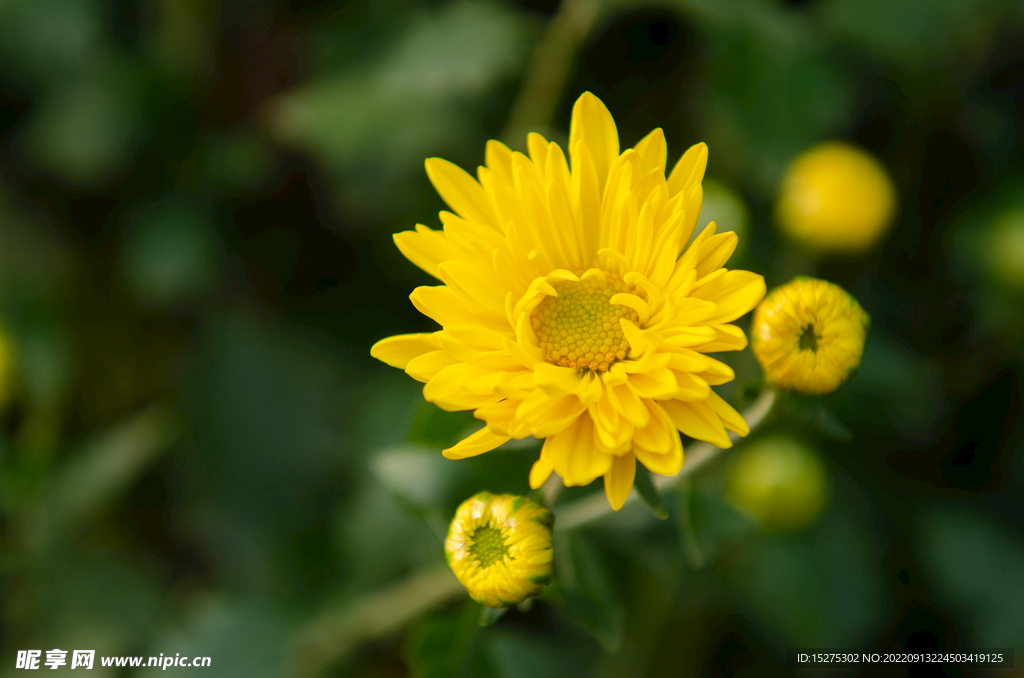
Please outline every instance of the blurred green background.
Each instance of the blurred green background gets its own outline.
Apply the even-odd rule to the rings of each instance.
[[[18,649],[92,649],[99,655],[206,654],[213,667],[169,671],[224,676],[738,676],[791,675],[786,647],[906,648],[918,652],[1013,646],[1024,662],[1024,428],[1020,421],[1024,350],[1024,2],[1005,0],[564,0],[208,0],[0,0],[0,324],[14,347],[0,423],[0,675],[13,675]],[[530,128],[564,143],[572,102],[587,89],[603,99],[618,123],[623,148],[663,126],[673,159],[698,140],[710,146],[706,214],[741,232],[741,251],[729,264],[764,274],[771,288],[802,272],[826,277],[854,294],[874,319],[861,371],[826,402],[835,418],[782,411],[763,432],[798,436],[821,456],[830,479],[826,508],[810,527],[786,534],[760,529],[722,499],[731,451],[666,500],[671,518],[661,522],[639,505],[558,539],[562,592],[480,629],[474,607],[452,594],[366,634],[381,600],[361,597],[443,564],[441,537],[457,504],[479,489],[524,493],[536,443],[453,463],[438,454],[473,422],[423,404],[417,382],[369,357],[369,347],[384,335],[436,329],[406,299],[428,277],[401,257],[390,236],[419,222],[436,228],[442,203],[425,178],[423,158],[440,155],[472,170],[490,137],[523,149]],[[865,256],[812,260],[778,236],[771,212],[781,174],[797,152],[828,137],[851,140],[875,154],[893,175],[901,199],[896,224]],[[987,675],[985,668],[947,666],[849,669],[835,675]],[[747,351],[732,358],[739,377],[724,393],[745,402],[760,373]],[[96,675],[141,675],[148,670],[97,668]]]

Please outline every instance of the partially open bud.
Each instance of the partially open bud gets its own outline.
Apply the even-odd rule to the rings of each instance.
[[[860,365],[870,319],[854,297],[833,283],[809,277],[797,277],[789,283],[771,291],[754,310],[751,331],[751,348],[763,368],[767,382],[777,388],[808,394],[827,394],[837,389]]]
[[[446,559],[459,580],[467,589],[471,597],[484,605],[494,608],[512,607],[539,593],[551,578],[553,556],[551,542],[554,517],[550,511],[525,497],[510,495],[494,495],[487,492],[480,492],[459,506],[451,523],[445,545]]]

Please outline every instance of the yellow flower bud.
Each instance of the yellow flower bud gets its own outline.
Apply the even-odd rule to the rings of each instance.
[[[784,176],[777,206],[777,217],[780,227],[788,236],[812,249],[827,252],[860,253],[872,246],[890,225],[896,208],[896,192],[892,181],[885,169],[872,155],[848,143],[833,141],[819,144],[806,151],[794,160]]]
[[[738,509],[754,518],[769,530],[786,531],[799,529],[811,523],[820,513],[825,503],[828,482],[825,468],[815,453],[804,445],[788,437],[774,436],[759,439],[743,446],[734,459],[727,478],[727,497]]]
[[[467,589],[471,597],[482,604],[494,608],[503,608],[517,605],[530,597],[538,595],[551,578],[553,554],[551,544],[554,516],[550,511],[525,497],[510,495],[494,495],[487,492],[481,492],[460,505],[451,523],[445,545],[446,559],[459,580]]]
[[[827,394],[838,388],[860,364],[870,318],[854,298],[837,285],[816,278],[798,277],[789,283],[773,290],[763,299],[754,312],[751,331],[751,348],[764,370],[767,381],[775,387],[810,394]]]

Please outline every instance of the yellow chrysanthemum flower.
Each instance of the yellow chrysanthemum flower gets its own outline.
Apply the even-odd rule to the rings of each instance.
[[[443,326],[441,332],[395,336],[376,343],[371,354],[425,383],[424,397],[447,411],[472,410],[487,426],[443,453],[454,459],[482,454],[513,438],[536,437],[546,439],[528,480],[536,489],[556,470],[566,486],[585,485],[602,476],[611,506],[621,508],[633,484],[637,459],[656,474],[675,475],[684,463],[679,432],[726,448],[731,445],[727,430],[745,435],[749,429],[741,416],[709,387],[733,380],[733,370],[705,353],[740,350],[748,344],[744,333],[730,323],[751,310],[766,292],[762,276],[722,268],[738,243],[735,233],[716,234],[711,223],[680,257],[699,217],[707,149],[702,143],[690,148],[666,179],[666,143],[661,129],[654,130],[634,148],[621,152],[615,123],[603,103],[587,92],[573,106],[568,163],[559,146],[534,133],[528,137],[529,157],[491,140],[476,179],[449,162],[434,157],[426,162],[428,177],[455,213],[442,212],[443,232],[420,226],[394,237],[405,257],[444,282],[442,286],[417,288],[410,297],[417,308]]]
[[[825,504],[828,484],[828,477],[823,464],[812,450],[792,438],[777,435],[760,439],[744,445],[731,464],[727,481],[727,496],[735,506],[758,521],[767,529],[783,531],[799,529],[811,523],[820,513]]]
[[[782,182],[777,210],[777,218],[782,230],[794,239],[816,250],[856,253],[862,252],[874,244],[891,223],[896,208],[896,191],[893,183],[883,166],[871,155],[859,148],[844,142],[832,141],[819,144],[804,152],[790,165]]]
[[[793,281],[771,291],[755,310],[751,329],[752,349],[764,369],[768,382],[781,389],[789,389],[808,394],[823,394],[832,392],[844,382],[860,364],[870,318],[854,298],[837,285],[822,280],[806,277],[796,277]]]
[[[551,540],[554,518],[551,512],[525,497],[509,495],[493,495],[487,492],[481,492],[460,505],[451,524],[445,544],[446,559],[459,580],[466,588],[473,599],[492,608],[510,607],[538,594],[551,579],[553,558]]]

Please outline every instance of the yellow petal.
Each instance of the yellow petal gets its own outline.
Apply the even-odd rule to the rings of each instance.
[[[733,254],[738,243],[738,236],[733,232],[727,231],[710,238],[701,246],[696,267],[698,280],[723,266]]]
[[[422,333],[418,334],[408,334],[392,336],[378,341],[371,349],[371,355],[391,366],[404,370],[412,359],[429,352],[439,350],[441,346],[439,339],[432,334]]]
[[[700,351],[711,353],[715,352],[736,351],[743,350],[749,344],[746,336],[742,329],[730,324],[719,324],[712,327],[716,334],[715,339],[707,343],[700,346]]]
[[[640,156],[645,174],[657,169],[665,170],[667,157],[667,146],[664,134],[662,128],[656,128],[641,140],[634,148]]]
[[[736,410],[717,394],[712,391],[708,399],[708,403],[710,406],[721,419],[725,428],[742,436],[749,435],[749,425],[745,420]]]
[[[417,266],[434,277],[438,277],[437,267],[441,262],[457,257],[455,249],[442,231],[434,231],[422,225],[417,225],[415,231],[406,231],[394,234],[393,239],[396,245],[405,257]]]
[[[596,258],[598,251],[603,245],[600,241],[602,192],[605,185],[599,179],[595,163],[590,149],[581,141],[570,146],[572,169],[572,206],[575,213],[582,245],[584,261],[592,261]]]
[[[674,195],[684,190],[688,190],[694,185],[702,181],[708,158],[708,150],[706,144],[698,143],[690,148],[677,163],[668,179],[669,192]]]
[[[438,350],[422,354],[408,361],[405,372],[418,381],[427,382],[443,369],[460,362],[445,350]]]
[[[612,163],[619,155],[619,143],[617,131],[613,118],[603,103],[595,96],[589,92],[584,92],[576,102],[573,108],[570,130],[569,148],[574,153],[580,142],[591,152],[597,173],[599,188],[603,189],[607,180],[609,169]]]
[[[582,378],[576,369],[554,365],[546,362],[539,362],[532,367],[536,386],[555,396],[562,396],[574,393],[580,388]]]
[[[513,179],[511,169],[512,151],[504,144],[495,140],[491,140],[486,143],[485,150],[485,161],[487,168],[493,171],[504,181],[509,184],[513,183]]]
[[[672,370],[662,367],[644,373],[634,374],[630,376],[629,382],[639,396],[643,398],[664,398],[671,397],[678,389],[678,383]]]
[[[472,409],[497,402],[501,400],[501,395],[478,394],[467,392],[461,383],[463,379],[484,376],[488,371],[473,365],[461,362],[442,369],[427,382],[423,390],[423,395],[425,399],[448,411],[456,411]]]
[[[707,403],[700,401],[686,402],[675,400],[665,400],[658,403],[670,417],[674,425],[684,434],[692,438],[705,441],[724,449],[731,447],[732,443],[718,415]]]
[[[540,488],[547,481],[554,469],[552,465],[541,456],[532,466],[529,475],[529,484],[531,488],[535,490]]]
[[[671,420],[660,405],[654,402],[647,400],[645,404],[651,412],[651,416],[648,426],[642,429],[637,429],[634,433],[633,439],[634,443],[657,455],[664,455],[669,453],[672,449],[674,442],[679,436]]]
[[[494,449],[508,441],[510,437],[496,435],[485,427],[464,439],[452,447],[442,450],[443,456],[449,459],[462,459],[479,455]]]
[[[633,486],[635,478],[635,456],[631,453],[612,459],[611,467],[604,477],[605,491],[610,505],[616,511],[622,508]]]
[[[763,277],[757,274],[740,270],[726,271],[710,283],[697,286],[690,292],[694,297],[714,302],[717,308],[712,317],[706,321],[713,324],[729,323],[753,309],[764,296],[766,289]]]
[[[583,414],[561,433],[546,438],[541,454],[550,462],[562,478],[566,486],[585,486],[606,472],[611,463],[611,456],[599,452],[594,444],[593,424],[588,414]]]
[[[425,163],[427,174],[438,193],[455,212],[464,218],[478,223],[498,227],[493,209],[485,191],[473,177],[449,161],[439,158],[428,158]]]
[[[452,289],[446,286],[423,286],[415,289],[410,295],[410,299],[416,308],[422,313],[444,327],[451,325],[480,324],[497,331],[509,331],[508,321],[503,314],[497,315],[471,304]]]

